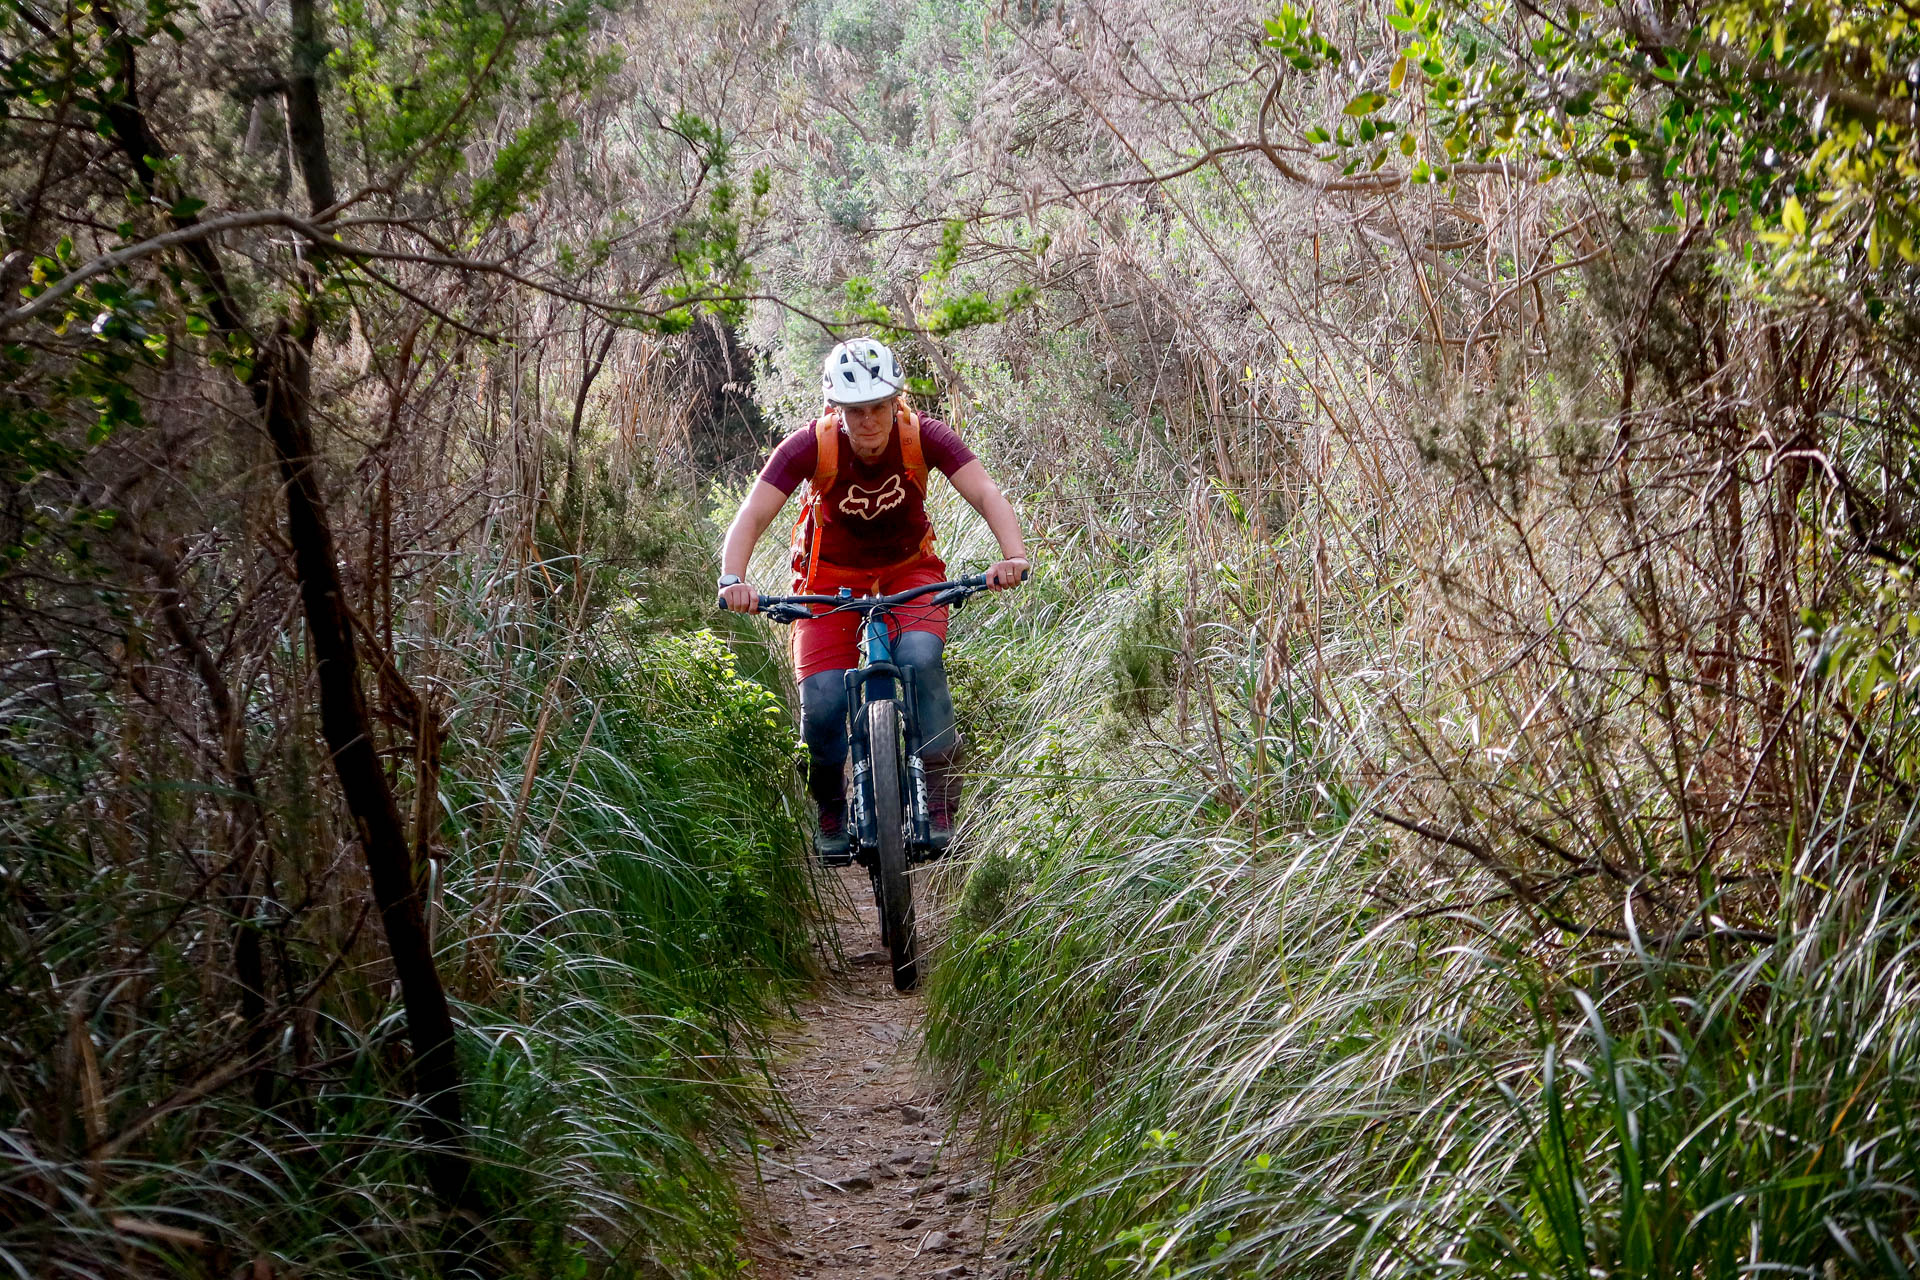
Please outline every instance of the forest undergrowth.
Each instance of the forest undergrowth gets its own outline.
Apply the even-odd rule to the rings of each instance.
[[[1058,572],[1018,619],[983,619],[956,645],[956,665],[1000,692],[967,705],[991,801],[966,831],[970,854],[933,984],[927,1051],[984,1119],[1004,1177],[1034,1213],[1027,1230],[1040,1273],[1066,1275],[1749,1275],[1756,1259],[1809,1274],[1905,1275],[1915,1151],[1914,949],[1920,918],[1895,865],[1856,865],[1845,799],[1815,819],[1815,836],[1777,872],[1778,936],[1693,949],[1646,932],[1596,954],[1518,937],[1495,881],[1472,903],[1432,907],[1394,884],[1404,870],[1368,815],[1390,792],[1359,793],[1308,708],[1282,709],[1267,747],[1275,774],[1258,838],[1220,794],[1206,754],[1180,751],[1169,711],[1139,676],[1178,652],[1158,603],[1164,559],[1117,579]],[[1247,784],[1255,746],[1242,734],[1225,749]],[[1245,661],[1235,645],[1212,653],[1224,676]]]
[[[14,4],[0,14],[4,384],[0,409],[0,1273],[22,1276],[721,1276],[741,1267],[729,1151],[782,1107],[767,1074],[765,1028],[811,971],[816,925],[780,678],[752,635],[712,631],[704,484],[756,438],[733,333],[743,228],[762,215],[692,67],[628,66],[617,45],[676,41],[585,5],[209,5],[165,1],[150,6]]]
[[[486,1233],[519,1274],[734,1275],[737,1220],[726,1155],[737,1132],[780,1113],[763,1067],[763,1026],[811,969],[812,889],[797,843],[792,739],[782,699],[742,673],[728,644],[633,600],[616,603],[584,630],[572,600],[533,601],[508,576],[478,573],[443,589],[436,607],[458,647],[402,656],[402,668],[451,693],[439,762],[426,914],[461,1029],[457,1045]],[[167,742],[170,728],[110,684],[67,693],[113,730],[114,752],[73,753],[55,725],[14,718],[9,758],[8,1211],[0,1252],[13,1274],[192,1273],[411,1275],[439,1272],[453,1243],[431,1192],[419,1184],[414,1108],[406,1100],[395,987],[368,949],[371,915],[351,863],[320,847],[307,781],[326,763],[288,741],[273,758],[281,782],[260,788],[269,885],[245,918],[194,897],[199,880],[218,871],[217,849],[154,864],[120,842],[95,805],[139,804],[150,840],[190,850],[221,788],[165,778],[192,761]],[[229,928],[258,929],[294,1012],[236,1086],[225,1040],[248,1030],[230,1016],[193,1035],[200,1005],[227,990],[211,967]],[[144,675],[159,690],[182,675],[163,649]],[[113,783],[136,743],[149,778]],[[603,572],[614,598],[642,584]]]

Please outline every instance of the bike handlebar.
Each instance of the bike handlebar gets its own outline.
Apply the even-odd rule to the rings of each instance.
[[[757,597],[758,610],[771,621],[786,624],[823,615],[813,613],[813,606],[830,606],[827,612],[849,609],[863,614],[898,607],[929,595],[935,595],[932,606],[958,603],[990,587],[985,575],[974,575],[958,580],[929,584],[884,596],[839,596],[807,595],[778,597],[763,595]],[[727,608],[723,595],[717,603],[724,612]],[[1021,580],[1025,581],[1030,575],[1030,568],[1022,571]]]

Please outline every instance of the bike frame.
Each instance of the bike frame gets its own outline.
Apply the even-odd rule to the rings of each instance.
[[[907,841],[911,856],[927,853],[931,838],[931,823],[920,730],[914,669],[894,663],[890,629],[891,609],[877,608],[868,612],[862,623],[860,640],[861,664],[846,673],[848,741],[853,780],[850,799],[853,836],[858,847],[873,849],[878,844],[866,710],[873,701],[893,699],[900,703],[905,738],[903,795],[907,798],[911,830]],[[902,695],[895,699],[895,681]]]

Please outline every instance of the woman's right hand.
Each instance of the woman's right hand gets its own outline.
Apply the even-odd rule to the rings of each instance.
[[[749,583],[739,582],[720,589],[719,598],[722,605],[726,610],[751,614],[759,612],[758,593]]]

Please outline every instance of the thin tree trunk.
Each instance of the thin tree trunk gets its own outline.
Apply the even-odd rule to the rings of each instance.
[[[287,501],[288,535],[311,639],[318,682],[322,732],[360,841],[404,1002],[413,1057],[413,1083],[424,1104],[420,1122],[429,1147],[427,1171],[438,1195],[451,1206],[477,1213],[464,1137],[461,1089],[450,1008],[430,948],[418,875],[397,804],[374,744],[373,729],[360,674],[360,661],[324,496],[319,486],[308,409],[312,324],[284,326],[271,339],[261,365],[264,421],[281,467]]]
[[[610,324],[595,349],[588,349],[586,322],[583,318],[582,348],[587,364],[576,390],[569,427],[565,471],[563,508],[571,518],[576,541],[583,539],[586,515],[583,497],[579,492],[580,478],[579,456],[580,438],[585,405],[591,388],[603,368],[619,330]],[[574,570],[577,576],[580,567],[576,564]]]
[[[323,35],[314,0],[290,0],[292,63],[286,93],[289,141],[304,178],[309,201],[315,214],[332,206],[336,201],[319,94],[318,72],[326,57]]]
[[[479,1214],[465,1138],[462,1093],[451,1010],[434,961],[424,904],[423,880],[387,774],[376,751],[352,617],[340,573],[337,549],[318,476],[310,420],[310,356],[318,332],[311,312],[302,304],[294,322],[281,324],[257,368],[255,390],[285,481],[289,536],[314,653],[323,734],[358,834],[402,994],[413,1055],[411,1080],[425,1107],[419,1123],[428,1142],[427,1171],[439,1197],[449,1206]],[[291,0],[292,67],[287,96],[289,134],[314,213],[335,202],[317,79],[325,48],[314,0]]]

